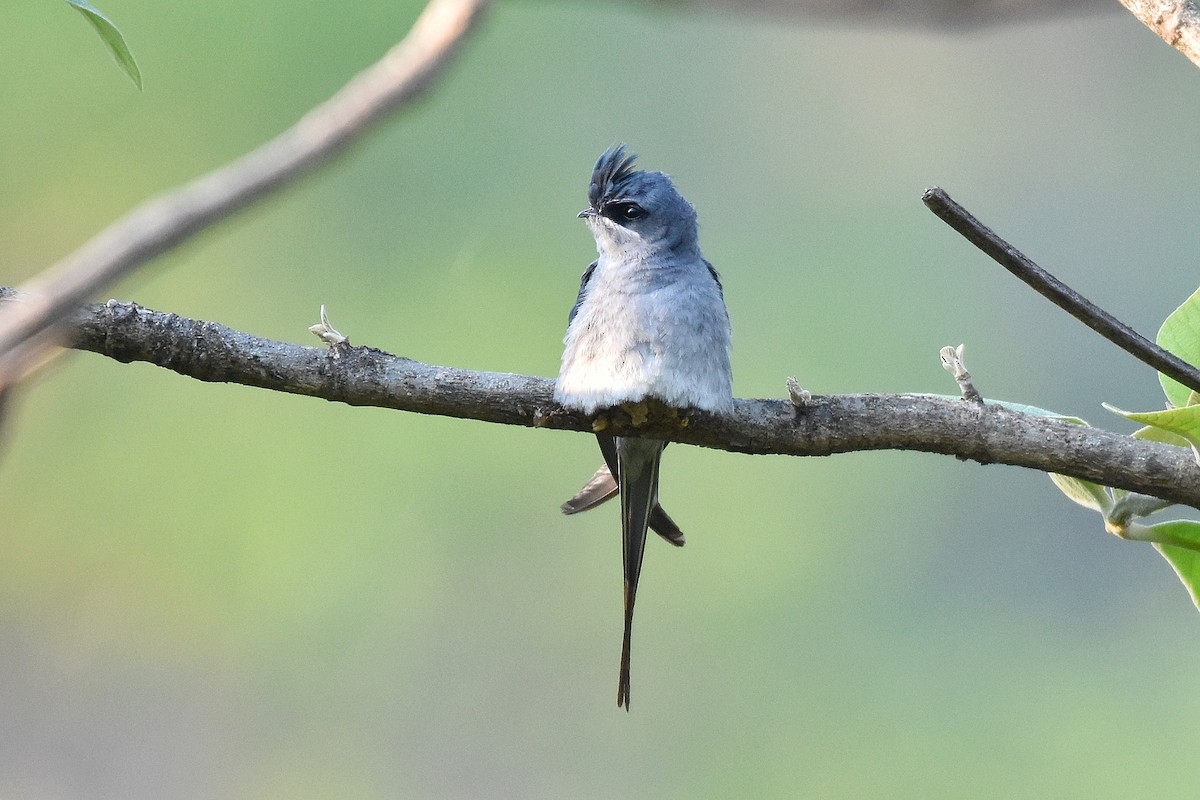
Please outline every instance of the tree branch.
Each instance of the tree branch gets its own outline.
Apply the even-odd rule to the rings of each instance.
[[[54,340],[45,332],[57,319],[118,278],[212,224],[271,193],[336,155],[383,117],[414,99],[428,88],[487,6],[487,0],[431,0],[404,40],[289,129],[231,163],[140,205],[28,284],[28,301],[10,306],[0,320],[0,387],[20,378],[44,346]]]
[[[977,219],[937,186],[925,190],[921,199],[931,211],[983,252],[1039,293],[1099,334],[1139,360],[1196,392],[1200,392],[1200,370],[1146,338],[1087,299],[1035,263]]]
[[[1123,6],[1167,43],[1181,52],[1197,66],[1200,66],[1200,10],[1194,0],[1120,0]]]
[[[784,400],[737,400],[733,414],[721,416],[695,412],[683,425],[674,411],[656,407],[635,427],[627,415],[615,411],[602,421],[613,434],[647,436],[728,451],[757,454],[824,455],[865,450],[900,449],[944,454],[985,463],[1001,463],[1070,475],[1200,508],[1200,471],[1189,450],[982,404],[928,395],[868,394],[809,398],[801,407]],[[308,347],[260,338],[216,324],[114,302],[82,308],[69,319],[71,347],[100,353],[122,362],[143,361],[199,380],[235,383],[345,403],[507,424],[591,432],[593,419],[558,406],[552,399],[553,381],[531,376],[462,370],[425,364],[366,347]],[[0,299],[14,297],[15,290],[0,288]]]

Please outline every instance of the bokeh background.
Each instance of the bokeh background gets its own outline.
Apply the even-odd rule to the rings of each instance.
[[[621,622],[619,528],[615,506],[568,520],[556,508],[599,463],[590,437],[348,407],[240,387],[200,384],[159,369],[76,353],[25,386],[6,420],[0,469],[0,796],[13,798],[1196,797],[1200,700],[1189,677],[1200,657],[1200,618],[1171,571],[1150,547],[1117,541],[1038,473],[907,452],[797,459],[671,448],[664,473],[663,500],[689,535],[683,551],[649,542],[635,633],[632,714],[614,707]],[[1076,414],[1116,430],[1130,429],[1099,404],[1152,410],[1162,403],[1155,376],[1004,274],[923,208],[920,191],[936,183],[1069,283],[1148,334],[1195,288],[1200,72],[1121,10],[953,33],[773,20],[622,5],[515,1],[500,4],[433,94],[329,168],[145,268],[107,295],[303,344],[321,303],[352,340],[432,363],[554,376],[567,314],[594,244],[577,219],[593,158],[610,143],[627,141],[646,167],[668,170],[700,213],[704,251],[722,272],[734,327],[737,395],[781,397],[789,374],[816,393],[956,390],[937,360],[941,345],[962,343],[983,393]],[[226,162],[285,127],[399,39],[419,10],[418,3],[105,3],[140,60],[146,91],[134,90],[82,19],[62,3],[9,4],[0,56],[0,283],[33,275],[144,198]]]

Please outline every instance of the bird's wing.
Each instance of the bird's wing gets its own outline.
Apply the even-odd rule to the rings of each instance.
[[[723,299],[723,286],[721,282],[719,274],[713,265],[707,259],[703,259],[703,262],[711,276],[717,285],[719,291],[720,291]]]
[[[581,306],[586,296],[588,284],[598,264],[598,260],[591,262],[582,274],[580,287],[577,299],[569,314],[568,325],[573,321]]]

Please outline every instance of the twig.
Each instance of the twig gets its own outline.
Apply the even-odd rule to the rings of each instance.
[[[325,305],[321,304],[319,314],[320,322],[309,327],[309,331],[315,335],[324,342],[334,348],[341,346],[350,346],[349,338],[334,328],[329,319]]]
[[[737,400],[731,415],[693,414],[685,427],[669,409],[652,409],[648,420],[637,427],[616,415],[608,422],[614,434],[657,438],[742,453],[812,455],[887,449],[916,450],[1066,474],[1200,508],[1200,472],[1189,450],[1003,409],[925,395],[873,395],[809,396],[801,412],[788,400]],[[470,371],[424,364],[365,347],[340,348],[337,358],[326,348],[305,347],[251,336],[214,323],[193,320],[128,304],[113,303],[85,307],[70,318],[72,347],[101,353],[120,361],[146,361],[200,380],[237,383],[339,402],[515,425],[592,432],[592,419],[554,404],[552,380],[530,376]],[[0,289],[0,299],[14,291]]]
[[[801,386],[796,378],[790,376],[786,381],[786,386],[791,403],[798,408],[803,408],[810,404],[812,400],[812,396],[811,392]]]
[[[965,366],[964,356],[965,344],[961,344],[956,348],[949,346],[943,347],[940,352],[941,361],[944,369],[951,373],[953,378],[958,385],[963,398],[968,401],[983,404],[984,399],[973,384],[972,376]]]
[[[0,319],[0,387],[20,378],[34,354],[19,346],[42,334],[58,317],[79,305],[104,286],[226,216],[272,192],[334,156],[390,112],[404,106],[428,88],[487,5],[487,0],[431,0],[407,36],[378,62],[352,79],[343,89],[278,136],[231,163],[141,205],[23,287],[28,294],[23,303],[9,305]],[[39,347],[53,342],[52,337],[40,336]]]
[[[983,252],[1039,293],[1104,337],[1149,366],[1200,393],[1200,371],[1191,365],[1147,339],[1076,292],[1039,266],[1001,238],[953,200],[941,188],[933,187],[924,192],[922,199],[929,209]]]

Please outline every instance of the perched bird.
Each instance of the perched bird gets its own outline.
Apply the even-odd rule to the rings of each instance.
[[[731,409],[730,324],[718,275],[699,249],[696,213],[665,174],[634,169],[635,157],[620,146],[606,150],[595,164],[588,191],[589,207],[580,213],[595,238],[599,257],[584,270],[577,300],[571,311],[555,398],[562,406],[587,413],[653,398],[673,408],[721,412]],[[659,464],[666,441],[616,436],[597,434],[605,464],[579,494],[563,506],[565,514],[591,509],[616,494],[620,495],[625,589],[625,620],[617,704],[628,709],[630,648],[632,617],[648,526],[675,545],[683,545],[683,534],[658,503]]]

